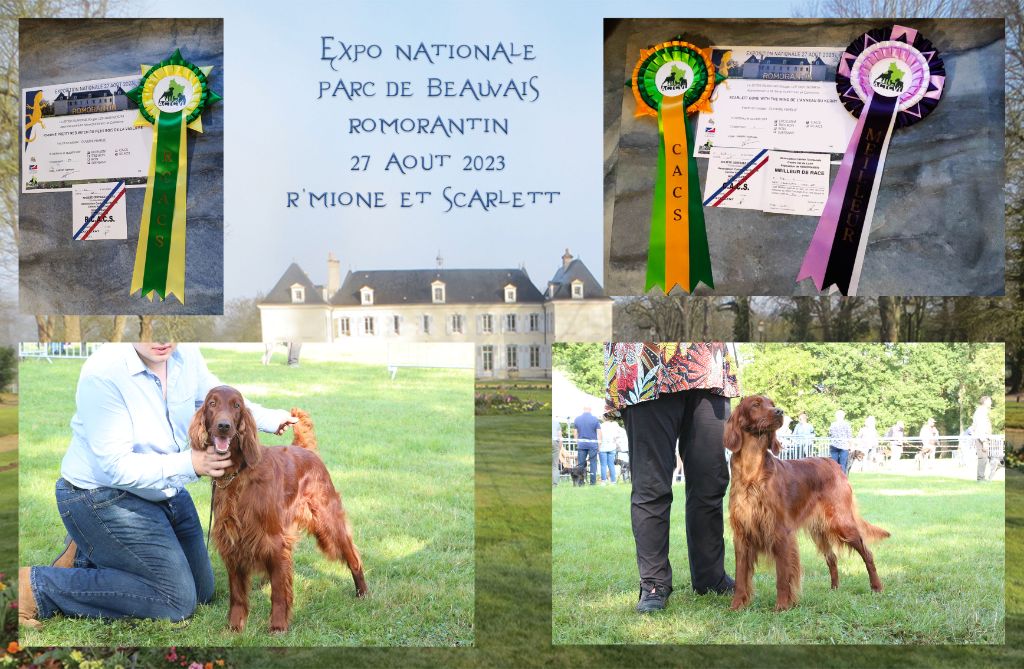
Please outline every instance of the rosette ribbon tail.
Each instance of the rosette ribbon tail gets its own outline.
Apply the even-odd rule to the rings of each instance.
[[[814,235],[803,260],[797,282],[811,277],[819,291],[835,286],[842,295],[855,295],[857,291],[884,163],[896,118],[898,98],[873,95],[859,118]]]
[[[693,156],[696,116],[687,117],[682,96],[664,97],[658,110],[659,142],[658,162],[652,209],[647,273],[645,292],[656,286],[662,288],[667,295],[676,284],[689,294],[701,281],[713,288],[713,279],[696,162]]]
[[[181,111],[159,112],[154,125],[153,140],[138,243],[130,293],[141,291],[142,296],[152,300],[154,293],[162,300],[173,294],[184,304],[187,165],[186,120]]]

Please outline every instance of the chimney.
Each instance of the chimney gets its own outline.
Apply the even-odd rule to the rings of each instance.
[[[328,266],[327,297],[328,301],[340,288],[340,261],[334,256],[333,252],[329,252],[327,264]]]
[[[569,266],[574,258],[573,257],[568,248],[567,247],[565,253],[562,257],[563,265],[563,269],[568,269]]]

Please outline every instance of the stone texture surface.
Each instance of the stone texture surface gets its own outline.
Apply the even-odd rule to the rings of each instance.
[[[203,112],[203,134],[188,130],[188,192],[186,248],[185,305],[172,298],[162,302],[129,295],[136,245],[140,227],[144,188],[127,188],[128,240],[73,242],[71,236],[72,201],[70,192],[21,194],[20,199],[20,310],[24,313],[77,314],[222,314],[223,308],[223,101]],[[21,20],[20,82],[22,86],[90,80],[138,72],[141,63],[157,63],[180,48],[184,57],[200,66],[214,65],[210,80],[213,89],[230,100],[223,79],[223,21],[216,19],[39,20]]]
[[[946,87],[940,104],[924,121],[894,133],[886,161],[858,294],[863,295],[1001,295],[1004,288],[1004,29],[1002,19],[906,20],[895,22],[919,29],[939,48],[947,69]],[[844,46],[866,30],[883,25],[877,20],[757,20],[636,19],[609,23],[605,44],[605,192],[606,292],[611,295],[643,294],[650,211],[657,157],[658,127],[651,117],[635,117],[635,101],[626,87],[640,49],[680,34],[693,44]],[[697,294],[744,295],[817,295],[812,281],[794,282],[802,259],[818,221],[816,217],[769,214],[752,210],[706,208],[705,213],[716,288],[711,292],[702,284]],[[698,159],[702,185],[706,176],[707,160]],[[839,166],[833,164],[832,180]]]

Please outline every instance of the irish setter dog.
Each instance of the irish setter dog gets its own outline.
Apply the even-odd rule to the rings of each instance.
[[[191,447],[202,451],[210,444],[220,453],[231,452],[231,463],[224,475],[214,481],[212,536],[228,572],[230,599],[229,624],[232,630],[241,631],[245,626],[249,611],[250,576],[254,571],[267,573],[271,584],[270,632],[285,632],[288,628],[293,602],[293,548],[299,537],[296,529],[301,528],[315,536],[320,550],[330,558],[346,562],[352,574],[357,596],[364,597],[368,592],[360,556],[354,543],[346,514],[326,468],[316,452],[316,438],[310,416],[297,408],[291,412],[299,421],[293,425],[294,440],[291,446],[265,447],[259,444],[255,420],[237,389],[221,385],[210,390],[202,407],[197,410],[189,429]]]
[[[828,458],[778,459],[780,445],[774,433],[782,425],[783,413],[765,396],[749,396],[742,400],[726,424],[723,443],[731,453],[730,524],[733,532],[736,560],[736,581],[732,610],[740,610],[752,601],[754,566],[759,556],[768,555],[776,564],[776,610],[788,610],[798,602],[801,583],[801,569],[797,538],[800,528],[806,529],[828,564],[833,590],[839,583],[835,549],[844,546],[859,553],[866,565],[872,591],[881,592],[883,586],[877,574],[873,556],[865,543],[890,537],[888,532],[867,522],[859,516],[850,484],[837,463]]]

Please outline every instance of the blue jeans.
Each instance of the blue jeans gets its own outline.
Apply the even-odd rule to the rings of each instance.
[[[849,451],[844,449],[840,449],[830,445],[830,458],[837,462],[841,467],[844,474],[848,474],[848,465]]]
[[[590,479],[590,485],[596,485],[596,480],[598,465],[598,450],[596,445],[589,447],[578,447],[578,455],[577,464],[582,465],[586,464],[589,467]],[[586,468],[583,473],[586,473]]]
[[[614,451],[601,451],[599,454],[601,473],[601,481],[607,480],[610,471],[610,479],[612,483],[616,483],[616,476],[614,463],[616,452]]]
[[[182,490],[174,497],[155,503],[119,489],[103,487],[91,490],[77,488],[60,478],[56,486],[57,506],[68,533],[78,546],[78,555],[73,568],[32,567],[30,580],[40,619],[62,613],[66,616],[114,618],[128,617],[182,620],[190,616],[198,603],[208,603],[212,598],[215,583],[197,512],[188,491]]]

